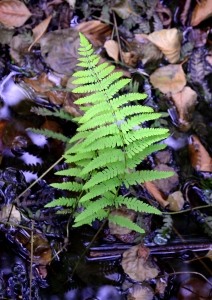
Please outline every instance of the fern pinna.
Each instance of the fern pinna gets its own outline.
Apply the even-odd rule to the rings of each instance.
[[[69,176],[73,179],[66,182],[54,184],[51,186],[61,189],[78,192],[79,196],[75,198],[60,198],[47,205],[48,207],[57,206],[65,206],[69,208],[73,208],[75,221],[73,226],[77,227],[86,224],[90,224],[96,219],[100,220],[107,218],[112,222],[142,233],[143,229],[124,217],[110,215],[111,209],[123,206],[141,212],[160,214],[159,210],[135,198],[129,198],[119,195],[119,190],[122,185],[126,186],[171,176],[171,172],[146,171],[136,171],[136,167],[147,155],[164,148],[165,144],[154,144],[168,137],[168,129],[143,128],[142,123],[150,120],[154,120],[160,117],[160,113],[155,113],[152,108],[140,105],[133,105],[132,101],[143,100],[146,96],[139,93],[118,94],[119,91],[129,83],[130,79],[122,78],[122,72],[114,72],[115,67],[104,63],[99,64],[100,57],[94,53],[92,46],[84,36],[80,33],[79,61],[78,65],[86,69],[72,74],[78,78],[72,82],[78,85],[72,92],[77,93],[87,93],[85,97],[78,99],[75,103],[79,105],[90,105],[79,107],[86,112],[83,116],[75,119],[79,124],[76,135],[68,142],[74,146],[65,152],[65,157],[67,164],[76,166],[56,173],[58,175]],[[76,210],[77,207],[83,207],[83,211],[79,214]]]

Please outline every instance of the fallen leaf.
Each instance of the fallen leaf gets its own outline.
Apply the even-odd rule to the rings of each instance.
[[[153,196],[158,203],[164,208],[169,205],[169,201],[168,203],[165,198],[166,198],[157,188],[155,184],[153,182],[147,181],[149,182],[145,182],[144,185],[147,190],[151,196]]]
[[[161,179],[155,180],[153,182],[159,190],[160,189],[163,193],[168,194],[170,193],[172,189],[179,185],[179,177],[177,173],[175,172],[174,168],[168,166],[164,164],[158,164],[154,169],[154,170],[159,171],[170,172],[174,172],[175,174],[170,177]]]
[[[77,99],[83,96],[85,94],[80,94],[76,93],[68,92],[64,101],[63,106],[64,111],[67,112],[71,115],[75,117],[78,117],[83,116],[84,112],[78,108],[80,107],[74,103]]]
[[[197,26],[199,23],[208,18],[212,15],[212,1],[210,0],[202,0],[200,4],[198,0],[197,3],[192,13],[192,15],[190,25],[193,26]]]
[[[180,211],[183,207],[185,202],[181,191],[177,191],[173,193],[168,196],[167,200],[169,203],[169,209],[172,211]]]
[[[43,94],[50,89],[56,85],[51,81],[48,78],[48,74],[44,72],[40,75],[32,78],[23,78],[23,81],[28,84],[38,93]]]
[[[210,300],[211,298],[211,284],[199,278],[195,277],[192,277],[181,283],[177,297],[178,300]]]
[[[155,11],[158,15],[164,27],[165,26],[170,26],[170,25],[172,21],[172,13],[170,9],[164,6],[159,1],[156,3],[155,10]]]
[[[91,42],[94,47],[98,47],[103,45],[105,42],[106,38],[111,36],[112,32],[111,27],[107,24],[101,23],[100,21],[94,20],[93,21],[83,22],[76,26],[75,28],[79,31]]]
[[[168,65],[157,69],[154,73],[152,73],[150,77],[150,81],[154,87],[159,89],[161,92],[165,94],[170,93],[174,94],[175,93],[182,91],[182,90],[186,84],[186,78],[183,70],[181,65],[173,64],[172,65]]]
[[[31,49],[34,44],[38,42],[38,41],[45,33],[47,29],[52,18],[52,16],[49,16],[48,18],[43,21],[38,25],[34,28],[32,29],[34,40],[33,42],[28,49],[29,53]]]
[[[19,27],[23,25],[28,19],[32,14],[31,13],[28,9],[23,2],[16,0],[4,0],[0,1],[0,22],[7,27]]]
[[[74,8],[75,6],[76,0],[65,0],[69,3],[70,7]]]
[[[154,297],[154,291],[153,289],[148,283],[144,282],[141,284],[134,284],[127,296],[127,300],[152,300]]]
[[[113,40],[109,40],[104,43],[104,48],[105,48],[108,55],[109,56],[115,60],[115,61],[119,61],[119,47],[117,42]]]
[[[122,55],[124,63],[132,67],[136,67],[137,65],[138,59],[139,57],[131,51],[132,52],[122,52]]]
[[[188,142],[188,146],[190,157],[190,159],[192,167],[198,171],[207,172],[212,172],[212,159],[209,154],[205,148],[202,144],[198,137],[194,135],[191,135],[189,138]]]
[[[171,63],[175,63],[179,60],[180,56],[181,44],[182,36],[176,28],[171,28],[173,29],[165,29],[157,31],[155,31],[147,36],[148,40],[154,44],[159,48],[169,61]]]
[[[133,280],[142,281],[154,278],[158,275],[159,271],[159,270],[154,267],[150,259],[144,260],[146,259],[138,256],[138,252],[140,247],[140,245],[136,245],[127,250],[123,253],[121,264],[125,273],[127,273]]]
[[[1,221],[5,221],[6,223],[8,220],[9,215],[10,217],[10,221],[13,223],[18,224],[21,220],[21,215],[19,211],[20,210],[17,210],[15,206],[11,204],[6,204],[8,205],[4,205],[1,207],[0,216]],[[11,210],[12,208],[12,212]]]
[[[116,4],[112,7],[111,8],[112,10],[116,12],[116,13],[120,18],[124,19],[128,18],[131,14],[133,14],[138,17],[140,16],[136,14],[135,13],[132,8],[130,4],[130,1],[128,0],[121,0],[120,2]]]
[[[41,54],[46,64],[52,69],[60,74],[71,76],[75,71],[81,69],[75,65],[77,65],[77,58],[79,57],[78,53],[79,43],[79,31],[74,28],[67,28],[69,29],[56,30],[52,32],[49,32],[42,36],[40,40],[41,50]]]
[[[187,87],[182,88],[184,89],[178,93],[173,94],[172,96],[172,100],[174,103],[177,110],[179,119],[178,121],[178,125],[181,131],[185,132],[185,131],[189,130],[191,126],[191,122],[192,114],[194,110],[197,103],[197,93],[189,87],[185,86]]]
[[[163,53],[161,51],[158,47],[148,40],[148,36],[145,34],[135,34],[135,38],[130,44],[132,51],[141,59],[143,64],[147,63],[149,61],[158,61],[163,57]]]

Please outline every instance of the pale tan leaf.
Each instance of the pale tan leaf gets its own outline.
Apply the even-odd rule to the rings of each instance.
[[[156,185],[152,182],[148,181],[149,182],[145,182],[144,185],[147,190],[151,196],[153,196],[158,203],[164,208],[168,205],[169,205],[169,202],[167,202],[161,192],[157,189]]]
[[[93,45],[94,47],[98,47],[103,45],[107,37],[110,37],[112,32],[111,27],[107,24],[101,23],[100,21],[94,20],[93,21],[83,22],[76,26],[75,29],[76,29],[82,33]]]
[[[70,7],[74,8],[75,6],[76,0],[65,0],[69,3]]]
[[[45,33],[47,29],[52,18],[52,16],[49,16],[48,18],[43,21],[33,29],[32,29],[34,41],[33,42],[28,49],[28,51],[30,51],[33,45],[38,42],[38,41]]]
[[[179,59],[180,57],[180,53],[182,36],[176,28],[171,28],[173,29],[165,29],[157,31],[154,32],[148,35],[148,40],[150,41],[158,47],[167,58],[168,59],[170,63],[176,63]]]
[[[170,204],[169,205],[169,209],[172,211],[178,211],[182,209],[185,201],[184,200],[183,196],[181,191],[177,191],[173,193],[168,196],[167,200]]]
[[[199,23],[208,18],[211,17],[212,13],[212,1],[210,0],[202,0],[201,2],[197,1],[197,3],[192,13],[191,24],[189,25],[193,26],[197,26]]]
[[[119,47],[117,42],[113,40],[109,40],[104,43],[104,48],[105,48],[108,55],[109,56],[115,60],[115,61],[119,61]]]
[[[179,128],[183,131],[187,131],[191,126],[191,122],[192,114],[194,110],[197,103],[197,93],[189,87],[186,86],[181,92],[173,94],[172,99],[174,103],[177,110],[179,119],[178,124]]]
[[[139,17],[138,15],[134,13],[130,4],[130,1],[128,0],[121,0],[120,2],[116,4],[112,7],[111,8],[112,10],[116,12],[116,13],[120,18],[125,19],[129,17],[131,13],[132,14],[133,14],[137,16],[138,17]]]
[[[154,87],[159,89],[162,92],[166,94],[168,93],[172,93],[173,94],[179,92],[183,89],[186,84],[186,78],[183,70],[181,65],[173,64],[174,65],[170,65],[162,67],[158,69],[153,73],[152,73],[150,77],[150,81]]]
[[[16,0],[3,0],[1,1],[0,2],[0,22],[7,27],[19,27],[23,25],[31,15],[31,13],[28,9],[23,2]]]
[[[212,160],[209,154],[205,148],[202,144],[197,136],[193,135],[189,138],[188,146],[191,164],[193,168],[194,168],[198,171],[208,172],[212,172]]]

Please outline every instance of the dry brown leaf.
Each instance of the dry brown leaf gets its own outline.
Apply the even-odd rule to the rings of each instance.
[[[43,72],[40,76],[31,78],[23,78],[23,81],[28,84],[37,92],[41,94],[43,94],[50,89],[50,88],[55,86],[55,84],[51,81],[48,78],[48,74]]]
[[[210,0],[202,0],[200,4],[198,0],[197,3],[192,13],[192,16],[190,25],[193,26],[197,26],[199,23],[208,18],[212,15],[212,1]]]
[[[29,53],[31,49],[34,44],[38,42],[38,41],[45,33],[47,29],[52,18],[52,16],[49,16],[48,18],[43,21],[33,29],[32,29],[34,40],[33,42],[28,49]]]
[[[96,20],[91,21],[85,22],[80,23],[78,26],[74,27],[79,31],[92,43],[94,47],[102,46],[104,43],[107,37],[110,37],[112,32],[111,27],[108,25]]]
[[[178,113],[179,121],[178,125],[181,130],[182,131],[186,131],[191,128],[191,123],[190,123],[195,106],[197,103],[197,93],[189,87],[186,86],[181,92],[172,95],[172,99],[174,103]]]
[[[136,67],[137,66],[138,58],[139,58],[138,55],[134,54],[131,50],[131,52],[122,52],[122,55],[124,63],[132,67]]]
[[[162,67],[158,69],[153,73],[152,73],[150,77],[150,81],[154,87],[159,89],[162,92],[166,94],[168,93],[172,93],[172,94],[180,92],[184,87],[186,84],[186,78],[183,70],[181,65],[173,64],[174,65],[169,65]]]
[[[148,35],[148,40],[150,41],[158,47],[166,57],[169,61],[171,63],[176,63],[179,59],[180,58],[181,42],[182,38],[180,32],[175,28],[172,29],[165,29],[157,31],[154,32]]]
[[[109,40],[104,43],[104,48],[105,48],[108,55],[109,56],[115,60],[115,61],[119,61],[119,47],[117,42],[113,40]]]
[[[66,96],[65,100],[63,104],[63,108],[65,112],[67,112],[71,115],[75,117],[83,116],[84,112],[78,108],[80,107],[74,103],[77,99],[83,96],[83,94],[73,93],[72,92],[68,92]]]
[[[138,17],[140,16],[134,13],[136,12],[133,11],[129,0],[121,0],[120,2],[116,4],[112,7],[111,8],[112,10],[116,12],[116,13],[120,18],[125,19],[129,17],[131,13],[132,14],[133,14]]]
[[[54,90],[50,90],[45,92],[45,95],[48,96],[50,102],[56,105],[60,105],[63,104],[66,98],[66,96],[67,92],[63,91]]]
[[[181,191],[177,191],[173,193],[168,196],[167,200],[170,204],[169,205],[169,209],[172,211],[178,211],[182,209],[184,205],[184,200],[183,195]]]
[[[126,273],[133,279],[141,282],[145,280],[154,278],[158,275],[159,271],[159,270],[154,267],[150,259],[145,260],[147,259],[138,256],[138,252],[140,247],[140,245],[136,245],[127,250],[123,253],[121,264],[125,273]]]
[[[16,0],[4,0],[0,1],[0,22],[7,27],[19,27],[23,25],[28,19],[32,14],[31,13],[28,9],[23,2]]]
[[[159,204],[164,208],[168,205],[169,205],[169,202],[166,201],[164,196],[162,194],[157,188],[155,184],[152,182],[149,181],[144,183],[145,188],[146,188],[150,195],[152,195]]]
[[[154,167],[154,170],[158,171],[167,172],[174,172],[174,176],[173,174],[171,177],[154,180],[152,181],[160,191],[167,195],[168,194],[175,188],[179,185],[179,177],[177,173],[175,171],[173,167],[168,166],[165,164],[159,164]]]
[[[200,141],[198,137],[194,135],[191,135],[189,139],[188,146],[190,157],[191,164],[193,168],[194,168],[198,171],[208,172],[212,172],[212,159],[207,151]]]

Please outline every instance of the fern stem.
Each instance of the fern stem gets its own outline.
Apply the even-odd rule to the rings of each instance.
[[[70,280],[71,280],[76,270],[79,265],[79,264],[85,255],[86,253],[90,248],[103,228],[108,220],[108,217],[110,213],[110,211],[109,209],[107,217],[105,219],[102,223],[102,224],[96,233],[91,241],[82,254],[76,264],[71,274],[71,275],[67,281],[65,281],[64,285]]]

